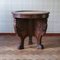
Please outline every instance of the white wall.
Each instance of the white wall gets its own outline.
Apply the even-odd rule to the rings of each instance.
[[[14,24],[13,19],[11,12],[13,11],[20,10],[27,10],[25,9],[32,10],[45,10],[50,12],[50,14],[48,20],[48,27],[47,32],[50,33],[60,33],[60,27],[59,29],[60,25],[60,6],[59,8],[60,4],[60,0],[0,0],[0,33],[6,33],[10,32],[8,33],[14,32],[14,28],[13,24],[14,26],[13,22]]]

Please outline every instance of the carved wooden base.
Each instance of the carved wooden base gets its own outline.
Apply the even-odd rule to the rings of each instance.
[[[44,47],[42,44],[41,39],[42,41],[42,36],[46,33],[47,25],[47,19],[23,19],[19,18],[21,19],[17,18],[16,19],[16,31],[19,37],[21,37],[21,42],[19,48],[20,49],[24,49],[24,40],[26,36],[29,36],[29,45],[34,43],[32,41],[32,36],[34,35],[37,39],[37,48],[39,48],[43,49]]]

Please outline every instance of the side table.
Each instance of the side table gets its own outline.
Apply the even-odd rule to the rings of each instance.
[[[29,36],[29,44],[33,44],[32,40],[32,36],[35,36],[37,39],[37,48],[39,48],[43,49],[44,47],[42,44],[41,39],[42,41],[42,36],[46,34],[47,26],[47,20],[49,19],[47,19],[49,15],[49,12],[43,11],[27,10],[21,10],[23,11],[18,11],[12,12],[13,16],[16,21],[16,33],[17,33],[20,38],[21,36],[21,42],[19,48],[20,49],[24,49],[24,40],[26,36]]]

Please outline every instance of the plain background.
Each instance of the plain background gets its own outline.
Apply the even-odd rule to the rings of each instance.
[[[14,33],[15,32],[14,29],[14,21],[13,17],[11,13],[12,11],[21,10],[42,10],[49,11],[50,12],[48,20],[48,26],[47,33],[60,33],[60,0],[0,0],[0,33]]]

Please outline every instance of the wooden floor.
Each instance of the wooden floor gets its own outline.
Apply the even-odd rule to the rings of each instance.
[[[42,38],[42,42],[45,48],[42,50],[43,49],[38,49],[36,48],[37,44],[36,41],[37,41],[35,37],[33,37],[33,43],[35,44],[31,45],[28,45],[29,38],[27,37],[26,36],[25,43],[25,49],[21,50],[18,50],[18,47],[20,43],[20,38],[16,35],[0,35],[0,60],[60,60],[60,37],[58,36],[45,36]]]

